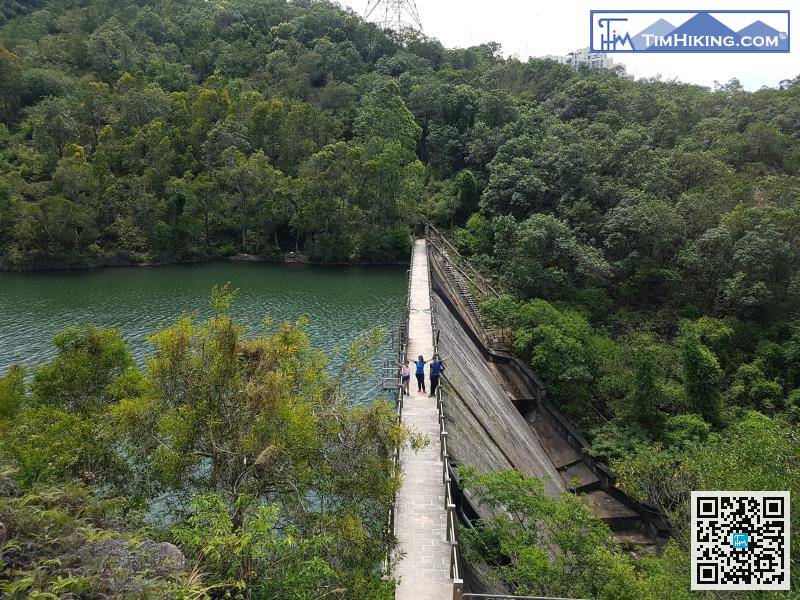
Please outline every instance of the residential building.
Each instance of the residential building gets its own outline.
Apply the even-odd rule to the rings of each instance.
[[[629,80],[633,80],[634,76],[628,73],[624,64],[620,63],[615,63],[614,59],[607,53],[590,52],[588,47],[576,50],[564,56],[548,55],[542,58],[553,60],[562,64],[567,64],[577,70],[583,67],[590,68],[601,68],[615,71],[619,77]]]

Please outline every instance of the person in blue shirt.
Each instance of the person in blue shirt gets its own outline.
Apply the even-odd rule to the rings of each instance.
[[[444,369],[444,363],[448,358],[441,359],[437,353],[431,362],[430,371],[431,390],[430,397],[434,397],[436,389],[439,385],[440,377]]]
[[[425,360],[422,355],[419,355],[417,361],[415,361],[416,369],[416,377],[418,385],[418,392],[426,392],[425,384],[425,380],[424,369],[427,362],[431,362]]]

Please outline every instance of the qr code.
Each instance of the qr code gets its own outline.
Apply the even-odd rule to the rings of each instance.
[[[692,565],[691,590],[790,590],[790,495],[788,491],[773,492],[753,491],[693,491],[691,495],[691,518],[692,530],[691,549]]]

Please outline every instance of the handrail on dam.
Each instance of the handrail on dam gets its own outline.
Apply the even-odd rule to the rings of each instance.
[[[524,436],[532,424],[520,415],[520,405],[512,405],[501,383],[474,388],[478,395],[470,408],[448,377],[443,377],[444,387],[437,387],[433,398],[416,389],[405,395],[398,371],[397,421],[426,437],[430,443],[419,447],[398,449],[393,458],[395,472],[403,474],[387,524],[387,540],[397,541],[397,553],[387,556],[387,571],[394,566],[397,580],[396,599],[401,600],[568,600],[535,596],[465,592],[465,580],[459,545],[459,511],[465,506],[456,486],[457,474],[453,470],[456,459],[451,453],[461,454],[471,431],[483,430],[506,461],[537,473],[542,469],[549,473],[568,461],[550,463],[554,458]],[[500,364],[518,399],[536,407],[545,418],[535,421],[548,428],[542,435],[561,436],[565,442],[550,441],[558,451],[571,452],[564,444],[575,449],[574,456],[581,457],[589,468],[598,469],[584,456],[585,442],[566,419],[547,401],[544,385],[520,361],[506,350],[489,348],[474,317],[474,301],[453,300],[453,294],[464,294],[463,274],[446,266],[453,261],[437,244],[419,238],[414,245],[411,269],[407,272],[408,290],[404,324],[400,327],[398,363],[420,354],[426,357],[440,354],[440,341],[453,356],[458,356],[461,342],[473,349],[474,365]],[[486,402],[495,398],[502,400],[490,405],[508,428],[521,436],[513,440],[494,436],[485,423]],[[599,477],[583,485],[586,494],[603,494],[602,502],[629,502],[626,498],[614,500],[620,491],[601,492],[597,487],[598,482],[609,483],[605,478]],[[629,528],[628,522],[636,512],[610,512],[603,503],[604,516]],[[528,440],[521,446],[531,454],[516,452],[516,440]],[[461,360],[451,365],[458,376]],[[474,457],[481,455],[467,449],[465,455]],[[458,317],[461,311],[470,311],[468,316]],[[533,396],[521,395],[525,390]]]
[[[482,318],[480,305],[474,301],[480,302],[499,297],[502,293],[491,284],[489,280],[476,269],[434,225],[427,223],[426,228],[431,249],[435,249],[445,268],[449,271],[455,288],[459,296],[473,316],[475,321],[475,325],[485,339],[488,346],[495,348],[502,348],[510,346],[511,334],[509,330],[486,324]]]
[[[397,362],[403,364],[407,362],[409,320],[411,300],[411,287],[410,283],[411,275],[411,268],[406,271],[407,294],[406,299],[406,306],[403,320],[399,328],[399,344],[398,349]],[[404,395],[402,377],[398,368],[397,379],[398,384],[395,400],[395,405],[397,412],[397,423],[402,424],[403,403]],[[389,510],[386,529],[387,531],[387,537],[394,536],[395,526],[394,518],[395,516],[394,500]],[[400,448],[398,447],[395,451],[393,458],[393,465],[394,473],[400,473]],[[385,558],[384,570],[388,572],[391,565],[391,552],[387,551]]]
[[[461,598],[470,598],[478,600],[580,600],[578,599],[574,599],[558,597],[526,596],[515,595],[497,594],[467,593],[464,593]]]
[[[440,393],[430,398],[425,390],[411,390],[405,395],[401,385],[398,394],[398,416],[404,425],[426,437],[430,443],[417,447],[403,447],[395,458],[402,474],[401,484],[395,498],[394,508],[389,516],[397,546],[394,556],[389,558],[389,567],[393,557],[397,560],[394,572],[397,582],[395,597],[399,600],[460,600],[463,589],[458,560],[456,507],[449,479],[449,450]],[[438,335],[431,309],[432,292],[428,259],[428,246],[425,239],[417,239],[414,244],[407,311],[408,335],[404,358],[420,355],[428,357],[438,352]]]
[[[476,310],[474,299],[464,298],[471,292],[458,280],[465,277],[463,270],[454,269],[455,248],[443,253],[443,244],[431,243],[429,265],[432,275],[432,281],[445,312],[438,316],[450,315],[455,325],[449,325],[442,338],[448,345],[454,343],[453,336],[446,336],[452,326],[464,334],[463,338],[474,345],[482,360],[497,366],[515,392],[513,399],[517,411],[538,431],[537,435],[546,442],[544,451],[559,472],[559,476],[567,482],[575,481],[565,479],[571,469],[580,474],[579,484],[569,483],[576,493],[585,493],[591,497],[599,517],[615,525],[621,538],[642,534],[638,541],[651,548],[657,548],[669,536],[669,522],[656,509],[633,500],[618,486],[616,478],[607,466],[592,456],[588,449],[589,444],[562,413],[549,401],[546,385],[523,360],[515,356],[506,341],[487,330]],[[484,406],[483,400],[472,398],[480,406]],[[457,441],[460,445],[464,441],[458,437]],[[451,389],[446,388],[446,397]],[[454,429],[459,428],[456,421]]]
[[[447,444],[448,436],[445,423],[446,419],[440,385],[435,391],[438,412],[443,484],[445,489],[445,499],[444,506],[447,513],[446,540],[451,544],[450,561],[450,575],[453,582],[453,600],[460,600],[463,596],[463,580],[460,574],[459,566],[457,509],[452,490],[452,479],[450,475],[449,453]],[[439,353],[439,335],[435,315],[431,311],[433,354],[436,357]],[[428,280],[431,306],[433,306],[433,289],[430,276]]]
[[[469,261],[465,259],[450,241],[431,223],[427,223],[425,227],[429,230],[426,238],[439,248],[440,252],[444,250],[443,246],[455,254],[459,259],[459,265],[465,265],[473,275],[471,276],[462,272],[463,275],[469,279],[473,277],[477,278],[481,285],[488,288],[488,292],[474,282],[472,283],[483,293],[488,296],[497,296],[501,294],[494,288],[486,277],[479,272],[475,268]],[[433,231],[433,235],[429,234]]]

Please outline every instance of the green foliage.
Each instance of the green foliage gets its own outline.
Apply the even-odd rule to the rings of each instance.
[[[362,100],[357,112],[354,124],[354,132],[357,138],[366,141],[376,138],[389,142],[398,142],[409,154],[414,152],[421,133],[421,129],[414,119],[404,102],[397,84],[390,80],[381,82],[369,93]]]
[[[220,585],[220,589],[242,590],[233,597],[253,596],[257,597],[306,598],[318,596],[330,589],[336,578],[335,569],[322,557],[326,554],[326,546],[334,540],[321,534],[307,539],[299,536],[296,528],[279,526],[279,509],[275,506],[258,506],[244,499],[244,518],[242,524],[235,524],[226,503],[216,495],[196,496],[192,504],[193,512],[187,523],[176,530],[176,539],[195,556],[202,560],[212,574],[206,583],[212,586]]]
[[[32,400],[39,404],[65,408],[82,412],[89,412],[101,405],[112,400],[112,384],[134,367],[133,359],[125,345],[120,329],[99,329],[90,326],[67,328],[55,338],[54,343],[59,352],[54,360],[36,369],[31,385]]]
[[[384,248],[375,240],[397,236],[401,226],[415,227],[423,214],[449,226],[461,226],[477,210],[487,219],[511,217],[523,223],[519,243],[502,245],[496,266],[525,294],[560,300],[584,286],[606,286],[614,301],[646,309],[653,305],[689,305],[706,312],[722,308],[743,318],[800,307],[797,246],[798,132],[796,83],[748,94],[737,83],[715,90],[657,80],[625,81],[603,71],[576,72],[547,60],[504,58],[490,45],[450,50],[429,38],[400,39],[325,2],[293,4],[279,0],[245,0],[223,8],[186,2],[96,2],[89,12],[71,3],[53,0],[7,10],[0,41],[0,115],[9,132],[0,155],[0,250],[4,268],[185,260],[241,253],[272,257],[291,250],[327,262],[397,260],[401,245]],[[337,154],[349,172],[330,172],[317,155]],[[518,252],[531,264],[511,269]],[[525,273],[540,270],[543,283]]]
[[[561,298],[576,287],[599,283],[609,274],[609,268],[598,250],[590,246],[582,244],[570,230],[567,224],[549,215],[538,214],[518,223],[506,215],[495,220],[493,235],[495,256],[507,280],[523,295],[551,299]]]
[[[474,530],[463,529],[461,534],[467,557],[490,564],[490,577],[510,589],[514,594],[525,595],[614,599],[646,599],[658,597],[646,593],[630,559],[616,545],[607,526],[595,517],[582,499],[569,493],[556,498],[547,497],[541,480],[525,477],[515,471],[479,475],[468,470],[460,472],[464,487],[477,495],[483,504],[498,511],[489,521],[481,521]]]
[[[25,369],[18,365],[13,365],[4,376],[0,377],[0,423],[4,420],[8,420],[15,416],[22,406],[25,400],[25,387],[24,383]]]
[[[326,593],[335,597],[372,598],[386,593],[387,586],[376,569],[390,543],[384,532],[386,508],[392,502],[398,482],[392,464],[394,452],[408,434],[397,425],[393,408],[382,400],[367,406],[350,406],[343,389],[346,378],[367,367],[372,350],[384,340],[381,331],[369,335],[348,351],[348,370],[331,379],[325,356],[310,346],[303,319],[295,324],[285,323],[253,340],[242,339],[243,328],[227,313],[234,295],[226,288],[215,288],[212,298],[216,316],[201,325],[188,316],[150,338],[156,352],[149,361],[142,395],[125,398],[113,408],[113,419],[125,433],[126,453],[139,461],[148,477],[160,489],[173,493],[169,506],[179,519],[189,518],[175,533],[212,576],[209,582],[266,596],[297,597]],[[199,496],[187,516],[179,499],[186,490],[206,490],[214,495]]]
[[[575,420],[591,419],[586,410],[592,403],[592,388],[600,374],[603,360],[612,350],[612,341],[600,332],[596,331],[583,315],[573,310],[560,310],[548,301],[536,299],[519,304],[506,295],[483,303],[483,315],[489,323],[512,328],[514,349],[527,359],[529,363],[547,382],[551,395],[561,401],[565,412]]]
[[[69,481],[77,477],[96,478],[107,481],[117,480],[123,475],[125,468],[111,446],[102,427],[98,427],[93,418],[51,407],[40,406],[26,409],[17,414],[4,433],[0,448],[0,457],[19,468],[17,476],[22,484],[29,485],[39,482],[50,482]]]
[[[178,4],[96,3],[89,14],[79,7],[53,1],[48,9],[17,18],[0,34],[0,115],[12,134],[0,158],[0,180],[4,192],[0,205],[0,260],[3,267],[35,268],[45,266],[120,264],[186,260],[240,253],[269,257],[292,251],[321,262],[381,262],[407,258],[407,244],[398,238],[417,220],[405,207],[420,196],[421,165],[412,167],[420,129],[392,77],[363,80],[368,63],[400,49],[398,42],[372,25],[351,18],[331,4],[319,3],[309,7],[280,2],[249,0],[218,13],[218,7]],[[314,172],[313,156],[354,137],[353,148],[367,147],[353,193],[334,197],[314,186],[327,174]],[[363,223],[362,231],[351,237],[335,233],[353,222]],[[46,53],[34,49],[43,37]]]
[[[687,406],[691,412],[697,412],[713,423],[718,423],[720,419],[720,388],[722,372],[717,359],[713,352],[701,342],[699,334],[690,326],[685,326],[679,341],[685,384]]]
[[[626,81],[600,69],[576,72],[551,60],[504,58],[495,43],[451,51],[433,39],[384,32],[329,3],[254,0],[220,3],[39,0],[5,3],[0,17],[0,268],[147,263],[247,254],[274,258],[290,251],[320,263],[406,261],[411,234],[425,218],[454,229],[456,245],[500,279],[511,295],[485,302],[483,320],[511,332],[515,350],[545,379],[551,397],[591,439],[595,454],[616,461],[629,490],[681,518],[685,491],[693,486],[795,486],[791,475],[755,465],[753,449],[725,436],[754,435],[792,465],[787,427],[800,424],[800,131],[800,79],[747,94],[735,80],[714,90],[663,80]],[[174,500],[189,488],[207,500],[192,515],[210,515],[219,501],[228,509],[231,529],[213,535],[237,548],[237,560],[255,560],[244,524],[250,522],[276,545],[275,528],[289,521],[296,528],[297,558],[307,568],[345,597],[380,597],[387,589],[375,576],[383,511],[396,481],[384,475],[391,450],[406,433],[394,427],[388,407],[352,408],[297,324],[278,327],[248,341],[223,307],[229,299],[223,290],[215,318],[201,325],[189,316],[152,338],[156,351],[145,372],[135,370],[117,332],[82,328],[59,335],[57,359],[35,371],[28,386],[20,369],[0,379],[0,444],[25,485],[93,472],[115,487],[123,471],[139,496],[163,492]],[[576,594],[613,597],[686,597],[681,586],[688,568],[685,540],[678,535],[661,557],[639,562],[635,572],[596,536],[579,548],[596,581],[570,580]],[[525,573],[558,575],[539,547],[520,545],[526,566],[508,574],[533,589],[546,583]],[[230,571],[222,555],[210,576],[222,585],[210,595],[238,594],[237,581],[255,581],[239,562]],[[187,540],[199,558],[201,543],[218,543],[195,530]],[[321,497],[324,510],[311,511],[305,493]],[[746,469],[770,476],[739,481]]]
[[[262,336],[245,340],[243,327],[229,315],[237,293],[227,285],[213,288],[210,301],[215,315],[204,324],[187,315],[150,338],[155,350],[142,373],[134,367],[118,331],[70,327],[57,337],[58,356],[35,371],[33,380],[26,386],[21,368],[12,368],[0,386],[7,409],[0,423],[0,476],[12,475],[27,496],[0,500],[0,536],[10,530],[11,542],[0,538],[0,564],[2,597],[43,597],[58,593],[106,593],[109,597],[242,598],[258,597],[371,599],[391,597],[393,582],[381,565],[394,541],[386,532],[386,518],[400,481],[392,458],[413,433],[398,424],[394,406],[382,400],[360,405],[345,394],[349,381],[370,368],[374,351],[384,343],[385,331],[368,332],[347,350],[346,367],[336,375],[329,374],[327,358],[309,344],[305,319],[273,328],[267,319]],[[139,536],[146,535],[177,542],[196,568],[192,574],[148,562],[154,542]],[[138,534],[139,520],[94,523],[95,507],[118,505],[119,511],[146,510],[153,528]],[[120,564],[102,568],[90,550],[96,541],[112,545],[97,552]],[[118,494],[131,498],[127,503],[102,499]]]
[[[454,239],[457,246],[464,254],[469,255],[487,254],[491,252],[492,248],[492,232],[489,220],[478,212],[469,217],[464,228],[454,231]]]
[[[666,446],[642,446],[613,464],[626,492],[662,510],[669,515],[675,529],[673,540],[661,557],[648,559],[643,567],[654,585],[660,577],[652,572],[672,572],[677,589],[689,589],[689,572],[688,568],[690,497],[691,490],[796,490],[800,484],[800,471],[797,467],[800,456],[800,445],[796,428],[779,419],[771,418],[755,412],[747,412],[737,421],[718,432],[709,433],[709,427],[696,417],[682,416],[679,424],[676,418],[670,425],[672,445]],[[799,501],[792,496],[792,529],[798,520],[794,508]],[[792,561],[797,560],[798,550],[792,548]],[[798,578],[796,573],[791,581],[794,587]],[[755,593],[747,598],[763,597]]]
[[[11,600],[61,598],[70,594],[89,597],[104,594],[120,597],[138,590],[141,597],[180,597],[190,589],[175,578],[151,570],[138,573],[108,567],[104,557],[92,556],[91,545],[114,538],[135,546],[137,540],[124,532],[137,518],[122,497],[99,498],[84,486],[71,484],[57,487],[36,487],[21,497],[0,497],[0,522],[4,523],[8,539],[0,539],[0,595]],[[132,586],[132,576],[139,578]]]

